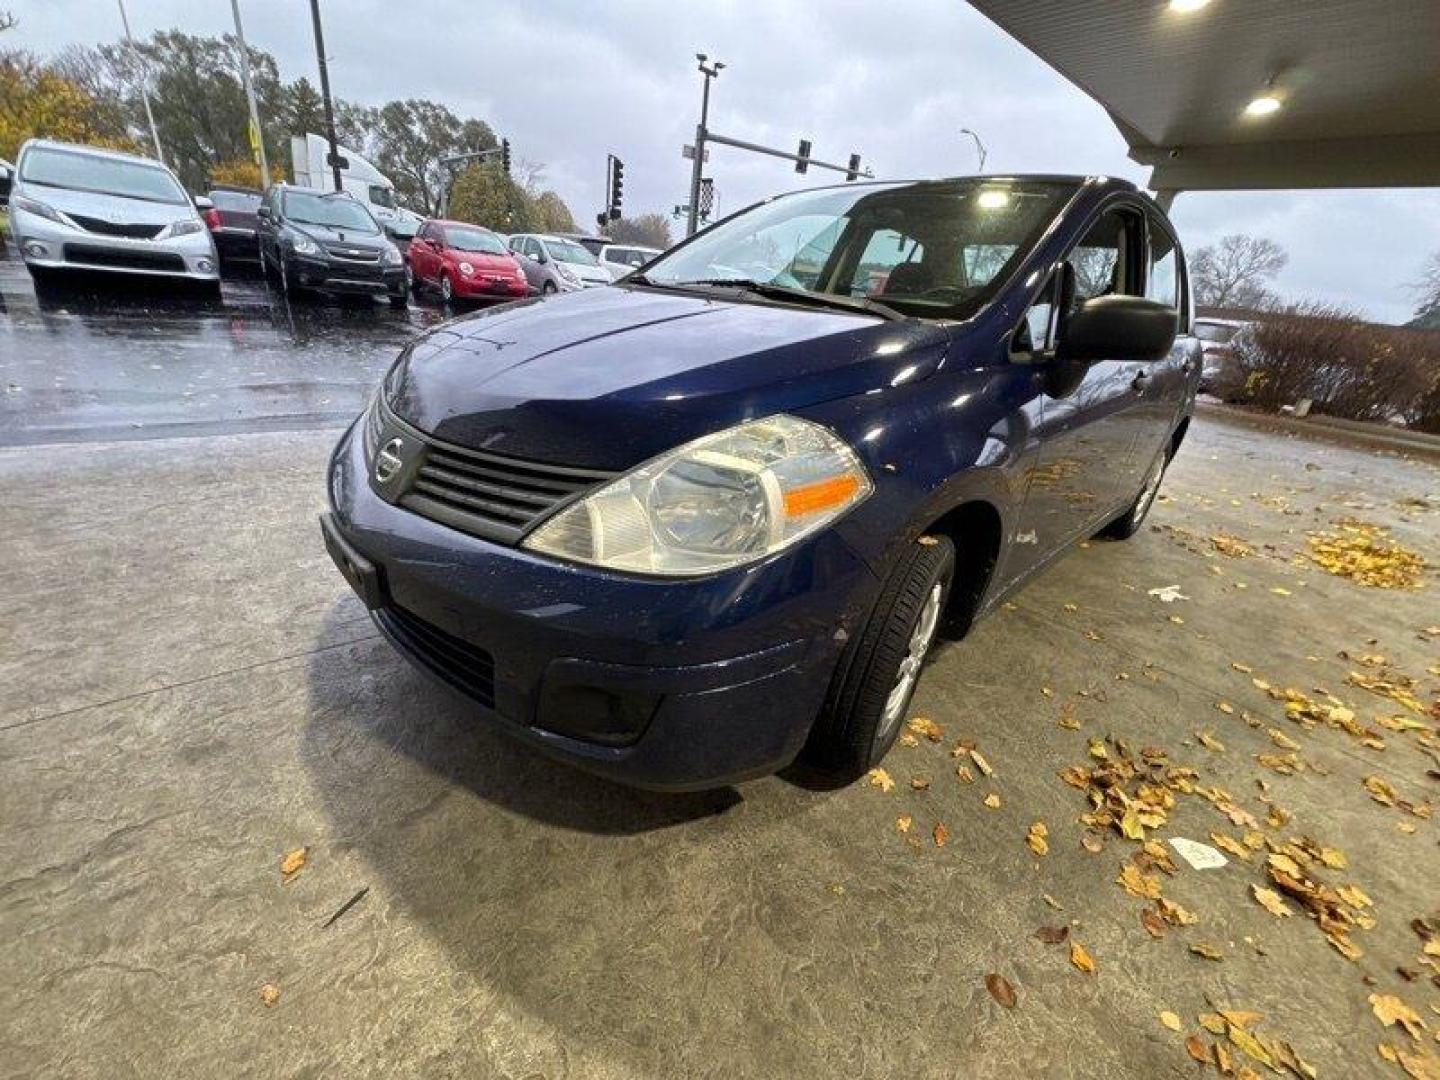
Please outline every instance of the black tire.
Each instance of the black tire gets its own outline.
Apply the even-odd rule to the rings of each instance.
[[[1126,511],[1103,528],[1099,535],[1105,538],[1120,541],[1127,540],[1140,530],[1154,503],[1163,479],[1168,460],[1168,454],[1162,450],[1145,474],[1145,479],[1134,501]]]
[[[408,291],[402,287],[398,292],[391,292],[388,298],[391,309],[404,309],[408,307]]]
[[[453,283],[447,271],[442,270],[440,281],[440,290],[442,302],[447,306],[452,304],[454,300],[454,296]]]
[[[558,290],[558,288],[554,282],[546,280],[543,284],[541,289],[541,293],[546,296],[555,294]]]
[[[280,261],[279,270],[280,290],[287,299],[294,299],[299,296],[300,288],[293,280],[290,274],[288,264],[282,254]]]
[[[923,616],[937,588],[939,606],[919,662],[928,656],[954,577],[956,562],[953,542],[946,536],[924,536],[906,549],[886,581],[870,614],[843,651],[831,681],[826,700],[810,734],[804,754],[807,763],[837,779],[854,780],[883,759],[902,729],[919,674],[918,666],[898,708],[887,715],[887,704],[902,680],[902,663],[908,659]]]

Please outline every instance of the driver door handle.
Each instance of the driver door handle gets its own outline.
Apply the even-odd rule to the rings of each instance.
[[[1143,392],[1151,378],[1149,371],[1145,368],[1141,368],[1135,375],[1131,383],[1132,389],[1137,392]]]

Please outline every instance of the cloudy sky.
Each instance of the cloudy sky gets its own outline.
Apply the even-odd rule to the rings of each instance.
[[[791,148],[801,135],[813,139],[815,156],[842,161],[854,150],[884,179],[973,172],[977,153],[961,127],[977,130],[989,148],[989,170],[1103,173],[1145,180],[1101,108],[960,0],[909,0],[901,5],[832,0],[677,2],[673,0],[558,0],[507,5],[466,0],[322,0],[334,93],[364,102],[424,96],[486,120],[511,140],[517,155],[546,165],[546,182],[559,190],[583,223],[600,209],[607,151],[626,161],[626,210],[669,210],[684,199],[689,175],[680,147],[692,139],[699,103],[698,50],[727,62],[712,99],[711,129],[757,142]],[[1190,250],[1230,231],[1268,236],[1287,248],[1291,263],[1277,283],[1282,295],[1337,300],[1384,322],[1408,318],[1415,298],[1406,290],[1429,252],[1440,250],[1440,192],[1381,192],[1198,194],[1180,195],[1173,213]],[[110,41],[121,33],[115,0],[5,0],[21,22],[9,42],[45,55],[74,42]],[[315,72],[307,4],[303,0],[241,0],[249,42],[274,54],[286,79]],[[716,146],[710,164],[722,212],[780,190],[822,182],[824,174],[799,177],[787,163]],[[163,27],[214,35],[230,29],[229,5],[221,0],[126,0],[136,36]]]

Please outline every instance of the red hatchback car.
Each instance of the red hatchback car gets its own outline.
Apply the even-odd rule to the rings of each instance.
[[[409,245],[408,256],[413,288],[417,295],[427,286],[437,289],[447,303],[456,300],[508,300],[531,295],[528,283],[519,262],[496,233],[468,223],[433,219],[425,221]]]

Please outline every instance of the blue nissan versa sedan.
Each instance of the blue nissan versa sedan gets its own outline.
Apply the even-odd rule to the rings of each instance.
[[[1099,177],[985,177],[836,187],[778,196],[729,217],[611,287],[510,304],[436,327],[407,347],[333,454],[323,532],[329,551],[386,635],[415,663],[468,696],[503,728],[578,765],[638,786],[702,788],[774,771],[802,755],[818,769],[851,778],[880,762],[899,732],[923,662],[939,632],[955,635],[1075,543],[1098,532],[1123,540],[1138,530],[1186,430],[1200,373],[1182,251],[1164,214],[1129,183]]]

